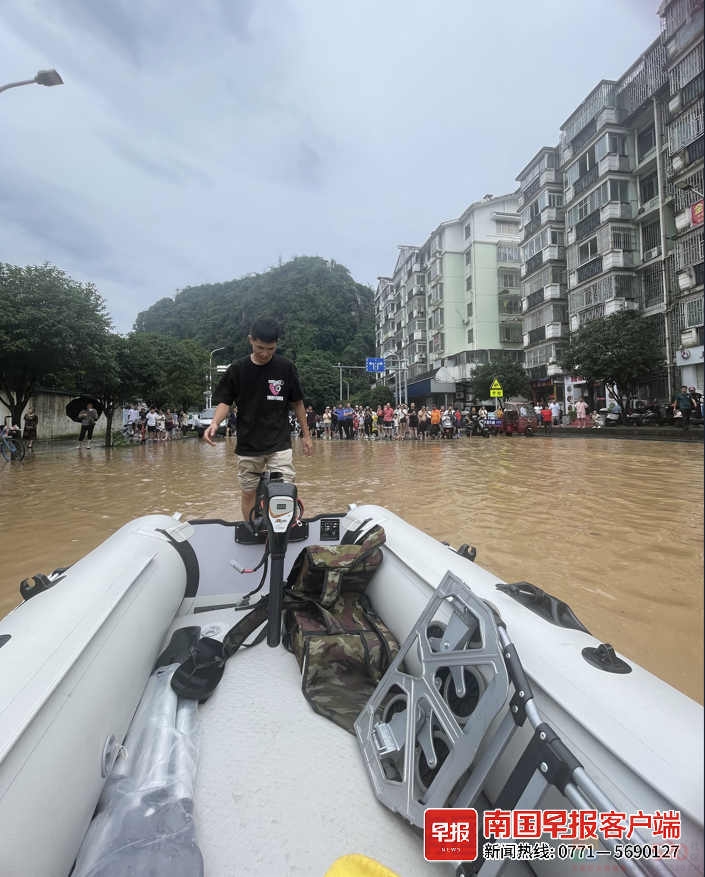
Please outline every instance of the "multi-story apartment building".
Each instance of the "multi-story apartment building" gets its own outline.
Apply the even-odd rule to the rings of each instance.
[[[406,389],[409,380],[428,370],[426,319],[426,284],[427,266],[421,259],[418,246],[401,246],[392,277],[379,277],[375,298],[375,321],[376,347],[379,354],[387,362],[390,371],[387,377],[398,395],[405,398],[409,395]]]
[[[666,176],[672,189],[675,226],[673,253],[669,258],[670,300],[669,325],[672,342],[672,364],[676,373],[676,384],[693,385],[702,391],[705,381],[703,357],[704,352],[703,307],[703,168],[704,136],[703,115],[703,0],[664,0],[659,10],[662,22],[668,74],[667,117],[667,151]]]
[[[521,300],[523,316],[523,342],[525,353],[524,363],[536,398],[552,397],[564,401],[563,375],[559,362],[559,345],[567,336],[568,328],[563,187],[559,166],[559,151],[557,147],[543,147],[517,176],[520,187],[519,204],[522,237],[521,250]]]
[[[468,382],[475,364],[496,361],[499,356],[523,359],[522,345],[519,264],[519,225],[517,194],[498,197],[488,196],[468,207],[459,219],[441,223],[420,247],[401,246],[393,276],[379,278],[375,301],[376,342],[378,351],[390,364],[388,379],[401,396],[422,401],[439,400],[464,404],[469,400]]]
[[[502,355],[523,359],[537,398],[553,396],[569,404],[586,391],[581,376],[561,374],[559,347],[566,338],[588,322],[627,309],[637,310],[658,325],[665,365],[662,373],[645,376],[640,395],[651,398],[671,397],[681,383],[704,389],[703,267],[703,0],[663,0],[658,11],[662,21],[662,32],[619,80],[602,80],[561,126],[559,146],[541,148],[518,175],[519,192],[496,199],[490,196],[469,206],[459,220],[441,224],[421,247],[401,248],[394,277],[379,280],[377,342],[382,355],[394,354],[408,365],[408,375],[419,394],[437,392],[439,376],[460,397],[476,363],[490,362]]]
[[[657,320],[666,367],[662,375],[644,377],[642,396],[669,397],[680,382],[703,388],[703,276],[702,201],[703,161],[703,45],[702,0],[666,0],[658,11],[663,20],[663,32],[618,81],[602,80],[562,126],[560,152],[564,182],[570,331],[575,331],[587,322],[627,307]],[[567,379],[567,395],[582,393],[581,387],[572,388],[570,375]]]
[[[664,117],[661,100],[667,85],[664,44],[660,36],[619,81],[602,80],[561,127],[561,166],[564,176],[567,269],[569,294],[568,303],[570,331],[576,331],[587,322],[626,309],[640,310],[647,315],[661,314],[659,321],[666,360],[669,352],[667,260],[666,242],[672,229],[671,194],[664,175]],[[661,376],[643,390],[647,396],[664,396],[669,389]],[[584,390],[572,385],[581,381],[566,379],[566,401],[571,401]]]

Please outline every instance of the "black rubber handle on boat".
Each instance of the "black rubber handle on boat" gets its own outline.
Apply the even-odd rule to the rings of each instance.
[[[515,688],[515,692],[511,700],[510,705],[515,722],[519,725],[523,725],[526,717],[525,706],[528,701],[534,697],[530,682],[524,670],[514,644],[510,642],[501,649],[509,676]]]

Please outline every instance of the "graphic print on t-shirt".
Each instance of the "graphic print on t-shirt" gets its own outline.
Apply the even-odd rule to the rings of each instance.
[[[268,384],[270,393],[267,397],[268,400],[279,401],[283,401],[283,397],[281,393],[284,382],[283,380],[275,380],[269,379]]]

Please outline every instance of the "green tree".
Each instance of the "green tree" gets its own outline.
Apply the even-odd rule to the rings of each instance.
[[[361,397],[361,404],[368,406],[374,409],[381,405],[382,406],[388,402],[394,404],[394,394],[390,387],[380,383],[374,387],[367,390]]]
[[[490,387],[494,380],[498,380],[502,387],[505,399],[514,396],[530,396],[531,392],[529,377],[521,365],[515,362],[507,360],[494,363],[479,365],[474,372],[470,384],[473,397],[478,400],[486,400],[490,398]]]
[[[112,424],[115,410],[130,392],[125,384],[123,368],[127,357],[127,343],[125,338],[116,334],[108,334],[105,339],[98,358],[88,363],[81,374],[75,377],[74,385],[87,395],[92,395],[103,405],[103,413],[106,419],[105,447],[112,447]]]
[[[610,394],[625,411],[626,401],[636,395],[640,381],[644,381],[665,365],[658,332],[658,317],[644,318],[636,311],[624,310],[610,316],[587,323],[571,336],[560,352],[561,367],[567,372],[579,374],[589,382],[602,381]]]
[[[102,298],[93,284],[76,282],[58,268],[49,264],[23,267],[0,263],[0,399],[10,410],[13,422],[20,424],[22,413],[39,382],[49,383],[51,376],[70,368],[73,374],[98,360],[104,348],[111,322]]]
[[[185,408],[202,408],[209,353],[197,343],[188,339],[176,341],[169,337],[148,333],[133,332],[127,338],[121,366],[121,375],[124,388],[123,400],[139,399],[157,407]]]
[[[338,377],[339,373],[335,367],[336,363],[329,353],[321,351],[301,352],[296,359],[296,365],[303,391],[305,404],[312,404],[315,411],[320,412],[328,405],[334,404],[338,401],[339,387]]]

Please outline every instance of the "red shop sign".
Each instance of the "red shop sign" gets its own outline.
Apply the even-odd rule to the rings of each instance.
[[[701,200],[691,205],[691,221],[692,225],[696,225],[703,224],[704,218],[704,203],[702,199]]]

